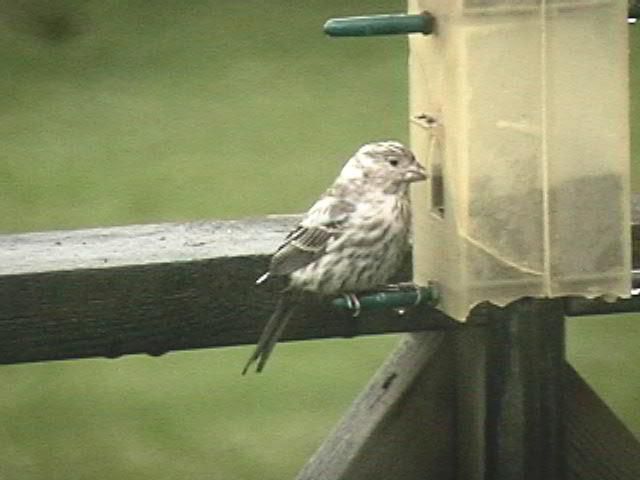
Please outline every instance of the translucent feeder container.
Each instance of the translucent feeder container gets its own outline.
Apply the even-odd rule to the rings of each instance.
[[[436,17],[435,34],[410,36],[410,127],[412,148],[431,173],[430,179],[414,189],[414,269],[417,282],[435,281],[440,288],[442,309],[453,318],[464,321],[472,307],[486,301],[502,306],[522,297],[554,297],[570,295],[613,298],[629,296],[631,270],[630,237],[627,2],[623,0],[446,0],[410,0],[409,13],[428,11]]]

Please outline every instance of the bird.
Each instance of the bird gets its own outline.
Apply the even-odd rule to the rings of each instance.
[[[255,282],[260,284],[273,277],[287,277],[288,285],[281,293],[274,311],[260,335],[256,347],[242,371],[243,376],[255,362],[257,372],[262,371],[276,344],[304,294],[310,293],[322,296],[352,295],[384,285],[400,267],[409,245],[411,218],[409,187],[411,183],[422,181],[427,178],[426,170],[407,147],[393,139],[365,144],[346,162],[333,183],[310,208],[296,227],[288,234],[272,256],[268,271]]]

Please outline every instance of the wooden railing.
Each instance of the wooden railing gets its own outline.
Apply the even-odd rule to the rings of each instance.
[[[523,299],[503,309],[484,305],[475,309],[468,323],[462,326],[431,307],[408,309],[403,315],[391,310],[365,312],[357,318],[324,302],[310,302],[303,313],[294,319],[284,336],[284,341],[413,331],[384,364],[332,434],[300,473],[299,479],[521,479],[615,479],[636,480],[640,478],[640,446],[633,436],[566,362],[564,355],[564,315],[638,310],[640,303],[636,298],[612,304],[577,299]],[[156,356],[170,351],[254,343],[273,308],[278,286],[255,286],[255,279],[264,271],[271,253],[299,216],[276,216],[263,219],[135,226],[0,236],[0,364],[147,353]],[[640,201],[634,202],[634,265],[639,265]],[[411,278],[408,263],[402,276]]]

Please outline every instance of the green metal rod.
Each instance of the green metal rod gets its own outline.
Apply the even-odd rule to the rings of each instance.
[[[420,14],[396,14],[350,17],[329,19],[324,26],[324,31],[328,36],[341,37],[346,36],[353,37],[400,34],[420,33],[425,34],[432,34],[435,23],[435,19],[429,12],[424,12]]]
[[[370,310],[388,308],[407,308],[418,305],[424,305],[435,306],[438,302],[438,297],[437,290],[433,287],[415,287],[411,286],[406,288],[400,288],[396,291],[383,291],[364,294],[357,296],[358,308],[349,297],[345,296],[338,297],[332,300],[332,305],[337,308],[351,310]]]

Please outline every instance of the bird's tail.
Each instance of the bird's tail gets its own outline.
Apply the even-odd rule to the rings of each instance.
[[[289,291],[285,291],[280,297],[274,311],[259,337],[256,347],[243,369],[242,374],[245,375],[253,363],[257,362],[256,371],[258,373],[262,371],[277,342],[281,336],[295,309],[297,297],[294,292]]]

